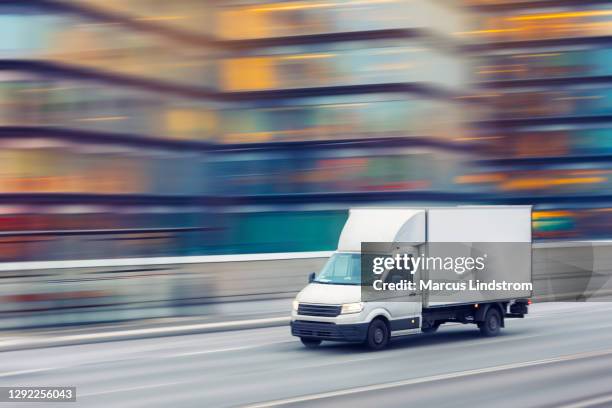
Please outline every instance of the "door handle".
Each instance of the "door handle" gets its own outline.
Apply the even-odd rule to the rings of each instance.
[[[415,296],[418,294],[415,292],[411,293],[407,296],[412,296],[410,297]]]

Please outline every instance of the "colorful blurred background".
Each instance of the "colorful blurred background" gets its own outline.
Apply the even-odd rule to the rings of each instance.
[[[612,226],[612,2],[592,0],[473,1],[447,0],[331,0],[293,1],[223,0],[2,0],[0,8],[0,262],[332,250],[351,205],[534,204],[534,239],[542,240],[611,238]]]
[[[610,406],[611,306],[612,286],[612,0],[0,0],[0,386],[78,386],[79,407],[174,407],[298,406],[429,406]],[[465,204],[533,205],[532,300],[529,319],[513,319],[502,339],[475,339],[477,331],[457,324],[431,338],[407,339],[383,354],[359,357],[353,348],[327,347],[305,351],[287,328],[293,298],[328,261],[351,206],[444,206]]]

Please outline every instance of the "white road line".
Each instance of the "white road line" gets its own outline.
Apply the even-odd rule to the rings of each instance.
[[[605,404],[612,402],[612,395],[604,395],[577,402],[564,405],[560,405],[559,408],[586,408],[600,405]]]
[[[287,404],[319,400],[329,398],[367,392],[438,381],[458,378],[476,375],[510,370],[515,369],[576,360],[587,358],[612,355],[612,349],[608,349],[601,351],[581,353],[546,359],[483,368],[450,373],[387,383],[364,386],[335,391],[326,392],[289,398],[246,405],[241,408],[264,408],[275,407]]]
[[[42,372],[51,371],[56,369],[58,368],[37,368],[35,369],[31,369],[21,370],[3,373],[0,373],[0,378],[5,377],[10,377],[14,376],[30,374]]]
[[[89,393],[81,393],[77,394],[77,398],[90,397],[94,396],[101,395],[116,393],[133,391],[142,390],[153,388],[158,388],[171,386],[183,384],[183,382],[168,382],[166,383],[150,384],[138,386],[128,387],[124,388],[100,391]]]
[[[121,331],[97,333],[70,335],[61,336],[50,338],[44,337],[23,339],[21,343],[14,341],[10,345],[23,345],[27,346],[40,344],[49,346],[65,343],[82,341],[87,340],[110,340],[126,338],[133,336],[150,335],[158,335],[178,333],[185,331],[210,330],[217,329],[226,329],[234,327],[279,323],[289,323],[290,317],[277,317],[273,318],[267,318],[222,322],[193,324],[187,325],[141,329],[132,329]]]
[[[122,358],[111,360],[105,360],[104,363],[113,362],[135,360],[141,359],[150,360],[153,358],[162,359],[191,356],[242,350],[251,349],[283,343],[293,342],[293,340],[286,340],[282,341],[270,342],[255,345],[231,347],[218,349],[189,352],[155,355],[153,356],[149,355],[130,358]],[[3,373],[0,373],[0,378],[44,372],[57,370],[61,370],[80,367],[91,363],[86,363],[84,364],[80,364],[61,366],[20,370]]]
[[[168,358],[190,356],[194,356],[198,355],[216,353],[223,352],[236,351],[249,349],[253,349],[272,345],[277,344],[294,342],[294,340],[282,340],[284,341],[269,342],[255,345],[243,346],[230,347],[221,349],[209,350],[190,352],[178,353],[162,356],[159,358]]]

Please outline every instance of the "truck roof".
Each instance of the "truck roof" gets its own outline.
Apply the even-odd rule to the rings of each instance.
[[[338,251],[361,251],[361,242],[398,242],[418,244],[428,242],[531,242],[531,206],[456,206],[449,207],[414,208],[404,207],[384,207],[354,208],[349,211],[349,217],[340,236],[338,247]]]
[[[343,229],[339,239],[338,250],[360,252],[362,242],[410,242],[418,244],[425,242],[425,209],[403,208],[358,208],[349,210],[349,217]]]

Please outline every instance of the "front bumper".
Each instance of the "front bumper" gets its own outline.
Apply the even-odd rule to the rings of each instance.
[[[331,322],[320,322],[304,320],[295,320],[290,322],[292,335],[298,337],[304,337],[316,339],[334,341],[361,342],[365,341],[367,335],[368,323],[348,324],[339,325]]]

